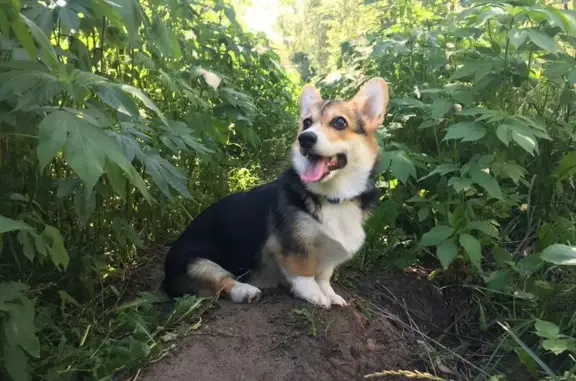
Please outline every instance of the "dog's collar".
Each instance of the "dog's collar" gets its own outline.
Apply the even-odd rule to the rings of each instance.
[[[372,192],[376,189],[374,186],[370,186],[363,192],[355,196],[347,198],[341,199],[342,198],[324,196],[324,197],[328,203],[333,204],[340,204],[348,201],[352,201],[360,199],[364,196],[362,195],[368,194]]]

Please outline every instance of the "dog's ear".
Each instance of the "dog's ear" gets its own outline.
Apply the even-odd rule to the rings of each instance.
[[[323,100],[320,93],[312,84],[307,84],[303,89],[299,102],[300,106],[300,117],[303,118],[307,117],[310,113],[313,105]]]
[[[379,77],[375,77],[366,82],[354,97],[352,100],[357,106],[362,115],[367,121],[369,126],[375,129],[383,122],[389,99],[388,86],[386,81]]]

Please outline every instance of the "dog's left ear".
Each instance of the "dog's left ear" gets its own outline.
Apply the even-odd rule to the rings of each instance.
[[[307,84],[303,89],[302,93],[300,97],[300,117],[303,118],[307,117],[310,113],[313,105],[323,100],[320,93],[312,84]]]
[[[389,100],[388,86],[386,81],[379,77],[375,77],[366,82],[354,97],[352,100],[359,108],[359,110],[367,121],[370,127],[375,129],[383,122]]]

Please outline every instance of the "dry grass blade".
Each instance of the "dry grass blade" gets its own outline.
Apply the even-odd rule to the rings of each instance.
[[[375,378],[379,377],[400,375],[409,378],[423,379],[427,380],[438,381],[446,381],[445,379],[435,376],[429,373],[424,372],[403,370],[385,370],[383,371],[374,373],[364,376],[364,378]]]

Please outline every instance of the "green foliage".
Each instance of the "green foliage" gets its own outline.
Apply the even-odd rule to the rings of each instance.
[[[576,276],[573,271],[575,235],[574,219],[576,215],[573,178],[576,173],[575,92],[576,14],[555,3],[536,1],[394,1],[370,2],[363,11],[377,16],[382,26],[362,39],[344,43],[336,69],[315,79],[330,96],[349,97],[368,77],[381,76],[389,82],[392,94],[385,125],[380,137],[383,147],[380,184],[386,191],[386,201],[397,205],[391,219],[384,223],[378,211],[370,223],[372,245],[382,245],[382,233],[386,236],[385,244],[405,258],[402,262],[392,254],[392,263],[404,265],[417,264],[442,267],[433,273],[444,282],[464,281],[468,289],[477,290],[478,324],[485,328],[502,319],[517,325],[511,331],[541,361],[555,363],[558,377],[574,370],[574,361],[561,356],[570,349],[571,337],[558,336],[560,331],[574,331],[573,303],[558,307],[575,295]],[[516,354],[523,365],[535,360],[526,350],[513,343],[497,349]],[[482,367],[498,373],[507,373],[492,358]],[[537,323],[537,336],[525,330],[527,322]],[[375,262],[367,249],[362,263]],[[538,333],[547,332],[545,344],[537,339]],[[554,336],[544,320],[558,328]],[[565,275],[559,280],[549,275],[558,272]]]
[[[230,2],[217,0],[174,2],[77,0],[53,2],[26,0],[0,3],[0,239],[0,343],[0,374],[16,381],[40,377],[52,380],[109,379],[121,370],[128,370],[162,350],[157,338],[202,310],[202,300],[181,300],[167,317],[154,306],[162,300],[150,295],[114,309],[135,291],[125,289],[123,274],[145,265],[145,259],[135,250],[177,235],[185,224],[209,202],[234,190],[258,183],[274,171],[284,153],[293,124],[292,84],[265,40],[242,30]],[[265,145],[267,157],[259,152]]]

